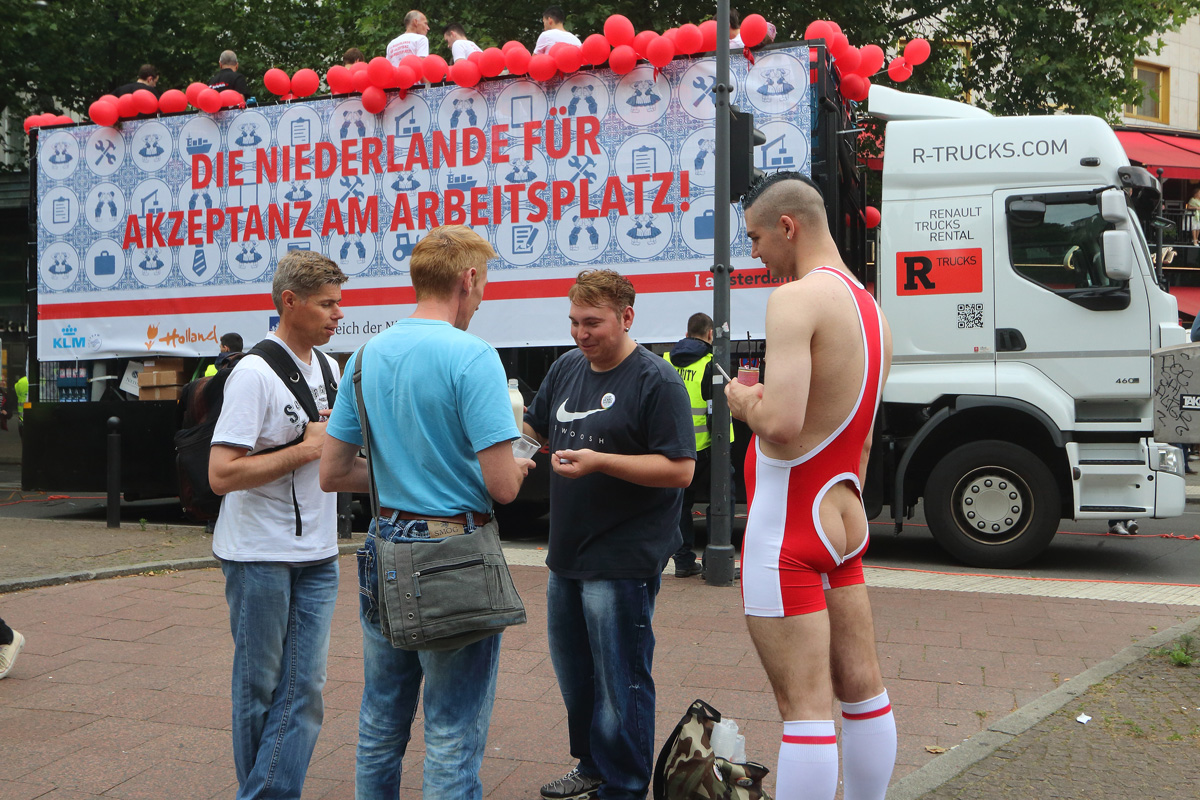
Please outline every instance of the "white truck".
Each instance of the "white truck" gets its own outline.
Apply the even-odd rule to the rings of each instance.
[[[1162,289],[1142,229],[1158,210],[1159,182],[1141,167],[1132,167],[1112,130],[1098,118],[1060,115],[1000,118],[965,104],[871,87],[869,113],[887,121],[883,179],[881,241],[876,292],[894,334],[893,368],[885,389],[872,467],[877,500],[890,505],[898,528],[919,497],[932,534],[954,557],[976,566],[1007,567],[1028,561],[1047,547],[1061,519],[1175,517],[1184,511],[1184,461],[1179,448],[1153,439],[1156,387],[1151,351],[1185,342],[1174,298]]]

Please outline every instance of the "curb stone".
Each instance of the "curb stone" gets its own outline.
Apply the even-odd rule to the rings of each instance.
[[[886,795],[887,800],[915,800],[948,782],[1083,694],[1090,688],[1156,649],[1184,635],[1200,629],[1200,616],[1155,634],[1127,647],[1112,657],[1086,670],[1065,683],[1027,704],[924,766],[892,784]]]

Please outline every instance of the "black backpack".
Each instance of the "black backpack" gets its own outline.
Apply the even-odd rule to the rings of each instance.
[[[245,353],[229,357],[215,375],[201,378],[188,383],[181,394],[180,413],[181,429],[175,434],[176,462],[180,502],[185,513],[194,520],[203,522],[217,519],[223,497],[214,493],[208,481],[209,454],[213,435],[223,404],[224,387],[233,367],[244,355],[253,354],[262,357],[272,368],[295,397],[311,421],[319,421],[320,415],[310,391],[294,361],[284,348],[270,340],[264,340]],[[329,406],[333,407],[337,390],[327,356],[314,348],[326,388]],[[299,508],[293,486],[293,500],[298,536],[301,532]],[[303,440],[302,436],[275,449],[291,446]]]

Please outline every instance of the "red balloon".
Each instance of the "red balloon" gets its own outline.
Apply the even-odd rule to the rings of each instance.
[[[924,63],[929,57],[931,50],[929,42],[923,38],[915,38],[907,43],[904,49],[903,56],[907,64],[914,66]]]
[[[902,82],[911,77],[913,71],[911,66],[907,64],[903,57],[893,58],[888,67],[887,71],[890,78],[897,82]]]
[[[607,39],[602,34],[591,34],[582,42],[581,49],[584,58],[587,63],[596,66],[603,64],[608,58],[611,49]]]
[[[147,115],[155,113],[158,109],[158,97],[152,92],[146,89],[139,89],[132,93],[134,105],[138,113]]]
[[[197,100],[199,95],[204,89],[208,88],[206,84],[196,82],[192,82],[187,88],[185,95],[189,104],[196,108],[200,108]]]
[[[478,50],[473,52],[468,55],[467,60],[474,63],[478,66],[482,60],[482,50]]]
[[[89,116],[92,121],[99,125],[106,126],[112,126],[118,120],[118,113],[115,104],[109,102],[105,100],[98,100],[89,105]],[[179,93],[181,97],[183,93]]]
[[[676,52],[678,52],[678,47],[676,43],[676,38],[678,30],[677,28],[673,28],[667,30],[662,33],[661,37],[671,42],[672,45],[676,48]]]
[[[26,117],[23,124],[24,131],[27,135],[40,121],[40,114],[38,115],[31,115]]]
[[[810,41],[824,39],[827,43],[833,34],[833,29],[827,21],[817,20],[810,23],[806,29],[804,35],[804,39]]]
[[[509,72],[514,75],[522,75],[527,72],[531,61],[531,57],[527,49],[523,45],[509,49],[505,55],[506,66]]]
[[[369,74],[366,70],[355,71],[351,75],[351,84],[353,91],[361,93],[367,88],[372,85]]]
[[[445,79],[448,68],[446,61],[442,57],[435,54],[431,54],[423,59],[423,74],[426,80],[431,83],[436,83]]]
[[[631,21],[623,15],[616,14],[609,17],[604,24],[604,35],[609,44],[614,48],[623,45],[632,45],[634,38],[634,27]]]
[[[277,96],[281,96],[289,92],[291,83],[290,78],[284,70],[277,68],[271,68],[264,73],[263,78],[263,83],[266,89]]]
[[[135,117],[138,113],[136,107],[135,99],[132,94],[124,94],[118,100],[117,108],[120,118],[127,119]]]
[[[864,212],[865,221],[867,229],[872,229],[880,225],[881,215],[879,209],[873,206],[867,206]]]
[[[665,37],[660,37],[649,42],[647,49],[647,58],[653,66],[662,69],[670,63],[675,55],[675,46],[670,40]]]
[[[687,23],[679,27],[675,37],[675,44],[678,52],[688,55],[700,52],[703,45],[703,35],[699,27],[695,24]]]
[[[885,60],[885,55],[883,51],[879,46],[872,44],[864,45],[860,50],[860,62],[857,72],[865,77],[870,77],[879,71],[882,67]]]
[[[50,115],[51,119],[47,121],[46,126],[57,126],[62,125],[75,124],[75,120],[65,115]]]
[[[716,50],[717,32],[717,22],[714,20],[708,20],[703,22],[698,26],[702,35],[702,43],[699,52],[711,52]]]
[[[827,23],[834,33],[839,34],[843,34],[843,30],[841,28],[839,24],[832,20],[828,20]]]
[[[530,77],[539,82],[544,82],[553,78],[557,74],[558,69],[553,58],[545,54],[538,54],[531,57],[528,67],[528,73]]]
[[[353,75],[361,71],[364,71],[368,69],[368,64],[362,60],[349,65],[348,69]],[[414,54],[412,57],[417,58]]]
[[[378,114],[383,111],[386,105],[386,94],[383,88],[373,85],[367,87],[362,93],[361,101],[365,110],[372,114]]]
[[[449,67],[449,76],[452,81],[459,86],[470,88],[477,85],[481,77],[481,73],[477,65],[469,60],[460,60]]]
[[[221,101],[220,94],[215,90],[207,86],[204,90],[199,93],[197,99],[199,108],[209,114],[213,114],[220,110],[221,106]]]
[[[661,37],[657,32],[650,30],[639,32],[634,38],[633,49],[639,58],[645,58],[647,54],[647,50],[649,43]]]
[[[845,75],[858,72],[861,61],[861,55],[859,50],[852,46],[848,46],[838,58],[836,65],[842,75]]]
[[[326,74],[326,82],[332,94],[345,94],[353,91],[353,75],[349,69],[341,65],[337,65],[330,67]]]
[[[371,84],[381,88],[386,88],[390,86],[395,79],[394,68],[391,63],[387,58],[380,56],[371,59],[366,70]]]
[[[400,66],[406,66],[416,75],[418,80],[424,80],[423,75],[424,66],[421,57],[414,54],[408,54],[400,62]]]
[[[869,83],[866,78],[856,73],[844,73],[841,78],[840,90],[842,95],[848,100],[859,102],[866,99],[869,88]]]
[[[227,89],[219,91],[219,96],[222,106],[226,108],[232,108],[240,106],[244,103],[244,98],[242,94],[233,89]]]
[[[847,49],[851,46],[847,37],[840,32],[836,32],[830,41],[827,42],[829,51],[835,58],[840,58]]]
[[[111,94],[105,94],[96,99],[108,102],[115,104],[118,98]]]
[[[561,42],[554,45],[550,51],[550,56],[554,61],[558,70],[565,74],[573,72],[579,69],[583,61],[583,56],[581,47]]]
[[[159,109],[165,113],[177,113],[185,111],[187,106],[187,99],[182,91],[175,89],[171,89],[164,92],[159,99]]]
[[[747,16],[743,19],[741,24],[740,33],[743,43],[747,47],[754,47],[760,44],[766,36],[768,30],[766,20],[759,14],[755,13]]]
[[[609,57],[609,65],[615,73],[623,75],[629,73],[636,66],[637,60],[637,56],[632,47],[628,45],[623,45],[614,47]]]
[[[414,85],[418,79],[418,75],[408,66],[401,64],[396,70],[396,77],[397,87],[401,89],[407,89]]]
[[[502,53],[506,54],[515,47],[519,47],[524,48],[524,45],[520,42],[516,40],[509,40],[501,47]]]
[[[292,77],[290,90],[295,96],[300,98],[307,97],[313,94],[319,89],[320,83],[320,79],[317,73],[313,69],[306,68],[297,71]]]
[[[497,48],[492,47],[483,51],[479,63],[480,73],[485,77],[494,77],[500,74],[505,68],[505,59],[503,51]]]

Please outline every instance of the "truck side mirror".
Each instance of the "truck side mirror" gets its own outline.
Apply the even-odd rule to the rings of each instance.
[[[1125,197],[1124,192],[1118,189],[1109,189],[1100,193],[1099,198],[1100,213],[1105,222],[1112,224],[1128,223],[1128,208]]]
[[[1126,231],[1111,230],[1103,232],[1102,239],[1102,244],[1105,272],[1109,279],[1116,281],[1124,281],[1131,278],[1133,267],[1133,247],[1131,235]]]
[[[1008,203],[1007,215],[1010,223],[1016,227],[1029,228],[1040,226],[1044,221],[1046,210],[1046,205],[1043,201],[1031,200],[1013,200]]]

